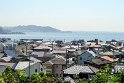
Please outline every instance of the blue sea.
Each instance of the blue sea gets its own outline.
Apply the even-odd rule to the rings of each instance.
[[[26,32],[26,34],[0,34],[0,38],[11,38],[12,40],[27,39],[42,39],[46,41],[49,40],[63,40],[67,41],[76,40],[82,39],[87,40],[97,39],[96,38],[103,41],[114,39],[117,40],[124,40],[124,33],[122,32],[55,32],[57,33],[53,32],[44,33],[36,32]]]

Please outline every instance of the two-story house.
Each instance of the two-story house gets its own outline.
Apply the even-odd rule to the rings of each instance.
[[[56,77],[63,77],[63,69],[67,68],[66,67],[66,59],[64,57],[60,56],[57,57],[52,59],[44,63],[43,64],[43,71],[46,72],[50,72]]]
[[[92,59],[96,57],[97,55],[92,51],[86,51],[81,54],[77,56],[77,63],[81,65],[83,65],[85,61],[91,60]]]

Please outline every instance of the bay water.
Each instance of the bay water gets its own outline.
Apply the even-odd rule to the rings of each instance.
[[[98,39],[103,41],[115,39],[116,40],[124,40],[124,33],[122,32],[43,32],[45,33],[41,32],[26,32],[26,34],[0,34],[0,38],[11,38],[12,40],[27,39],[42,39],[46,41],[49,40],[64,40],[66,41],[77,40],[81,39],[88,40]]]

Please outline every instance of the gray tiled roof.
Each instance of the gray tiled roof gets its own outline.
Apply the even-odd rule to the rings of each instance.
[[[4,54],[5,53],[0,53],[0,59]]]
[[[10,66],[11,68],[15,68],[13,67],[17,64],[15,63],[10,63],[0,62],[0,66]]]
[[[95,68],[90,66],[85,66],[79,65],[75,65],[71,67],[64,70],[63,70],[65,74],[73,74],[86,73],[94,73],[98,71],[99,70]]]
[[[43,64],[49,64],[47,63],[54,64],[66,64],[66,59],[64,57],[60,56],[59,57],[53,58],[53,59],[46,62]]]
[[[104,59],[99,58],[97,59],[92,59],[91,62],[97,64],[98,65],[111,63],[111,62]]]

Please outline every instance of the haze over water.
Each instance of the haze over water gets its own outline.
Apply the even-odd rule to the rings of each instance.
[[[25,34],[2,34],[0,35],[2,39],[3,38],[11,38],[12,40],[27,39],[36,39],[51,40],[63,40],[68,41],[82,39],[87,40],[91,40],[96,38],[100,40],[103,40],[104,41],[113,39],[118,40],[124,40],[124,33],[120,32],[71,32],[73,33],[69,32],[55,32],[57,33],[53,32],[43,33],[37,32],[39,33],[35,32],[29,32],[24,35]]]

